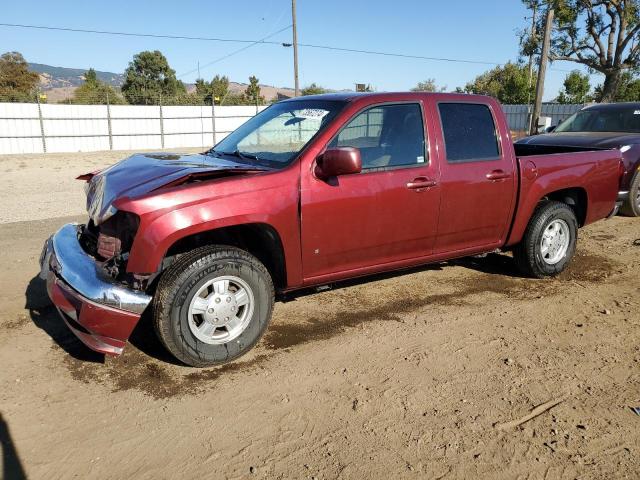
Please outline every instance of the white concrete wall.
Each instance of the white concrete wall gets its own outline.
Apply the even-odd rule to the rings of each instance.
[[[38,104],[0,103],[0,154],[38,153],[49,152],[83,152],[109,150],[167,149],[187,147],[207,147],[213,145],[213,111],[211,106],[140,106],[118,105],[108,107],[104,105],[58,105]],[[256,106],[215,106],[216,141],[218,141],[256,114]],[[259,112],[267,107],[257,107]],[[109,116],[111,125],[109,133]]]

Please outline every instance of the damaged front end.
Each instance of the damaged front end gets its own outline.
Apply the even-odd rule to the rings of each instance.
[[[159,272],[136,273],[128,271],[127,262],[142,221],[137,214],[118,209],[121,200],[138,199],[155,192],[178,186],[226,177],[262,172],[267,169],[203,155],[143,154],[130,157],[104,170],[88,173],[77,178],[86,182],[88,221],[86,225],[70,224],[64,226],[45,243],[41,259],[41,276],[46,280],[49,296],[67,325],[80,340],[92,349],[110,355],[120,355],[128,338],[151,301],[151,287]]]
[[[93,350],[110,355],[119,355],[140,317],[151,301],[151,297],[142,291],[134,289],[108,274],[104,268],[105,262],[100,262],[83,248],[85,226],[67,223],[46,242],[41,257],[41,277],[46,280],[49,295],[64,321],[78,338]]]

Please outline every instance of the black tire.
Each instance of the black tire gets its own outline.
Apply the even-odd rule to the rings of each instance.
[[[185,364],[196,367],[210,366],[225,363],[235,359],[248,352],[259,340],[270,322],[274,299],[274,289],[271,277],[262,263],[252,255],[240,249],[228,246],[209,246],[196,249],[182,256],[167,269],[160,279],[153,304],[153,313],[156,332],[161,342],[172,355]],[[251,289],[255,300],[252,314],[248,324],[239,336],[227,343],[213,344],[206,343],[196,338],[189,325],[188,311],[191,300],[202,286],[212,279],[224,275],[230,275],[242,279]]]
[[[631,183],[629,193],[629,197],[623,204],[620,210],[620,213],[626,216],[632,217],[636,217],[640,216],[640,171],[637,171]]]
[[[574,255],[577,241],[578,223],[574,211],[566,204],[554,200],[543,204],[535,211],[528,225],[522,240],[514,249],[514,259],[521,272],[528,276],[539,278],[554,276],[562,272],[566,267]],[[551,264],[543,259],[541,243],[544,231],[556,220],[563,220],[569,228],[569,244],[563,257],[556,264]]]

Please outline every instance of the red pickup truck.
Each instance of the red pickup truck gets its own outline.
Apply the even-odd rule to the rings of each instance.
[[[413,93],[335,94],[297,98],[274,104],[241,126],[206,153],[194,155],[137,154],[100,172],[85,175],[89,223],[65,225],[46,242],[40,261],[51,299],[72,331],[90,348],[111,355],[119,354],[144,311],[153,316],[159,339],[174,356],[190,366],[205,366],[231,361],[254,347],[268,326],[277,294],[380,272],[493,251],[512,250],[517,265],[531,277],[554,276],[564,269],[575,252],[578,228],[615,213],[619,181],[624,171],[619,150],[552,153],[541,155],[514,146],[500,105],[492,98],[470,95]]]

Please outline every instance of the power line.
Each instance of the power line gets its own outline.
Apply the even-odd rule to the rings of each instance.
[[[504,62],[495,62],[474,60],[449,58],[443,57],[433,57],[409,54],[405,54],[397,53],[358,49],[312,44],[299,43],[298,45],[304,47],[328,50],[375,55],[384,56],[435,61],[472,64],[476,64],[497,66],[501,66],[505,64]],[[570,70],[552,69],[551,70],[563,72],[571,72]]]
[[[243,47],[228,54],[224,55],[197,68],[181,74],[176,77],[180,78],[192,73],[208,67],[225,59],[235,55],[252,47],[258,44],[280,44],[280,42],[269,42],[265,40],[272,37],[290,28],[293,25],[289,25],[277,31],[270,34]]]
[[[300,43],[297,45],[304,47],[328,50],[339,51],[385,56],[426,60],[474,64],[493,65],[502,65],[502,63],[497,62],[481,61],[462,59],[457,59],[441,57],[433,57],[409,54],[405,54],[358,49],[330,46],[311,44]]]
[[[289,47],[292,44],[275,41],[268,41],[267,39],[291,27],[290,25],[275,33],[258,40],[211,37],[199,37],[191,36],[111,31],[37,25],[5,23],[0,23],[0,26],[16,28],[36,29],[80,33],[97,34],[118,36],[156,38],[180,40],[205,41],[236,43],[245,43],[250,45],[217,59],[201,67],[204,68],[243,51],[259,43]],[[496,62],[443,57],[436,57],[408,54],[341,47],[325,45],[299,43],[298,46],[326,50],[401,58],[457,63],[499,66],[504,65],[504,62]],[[570,70],[558,69],[549,69],[560,72],[571,72]],[[184,76],[197,70],[192,70],[179,76]]]
[[[209,37],[199,37],[179,35],[156,34],[97,30],[84,29],[64,27],[57,27],[36,25],[0,23],[0,26],[19,28],[35,29],[83,33],[107,35],[117,36],[140,37],[186,40],[203,41],[238,43],[260,43],[260,40],[240,39]],[[281,42],[273,41],[268,42],[262,42],[281,46]]]

